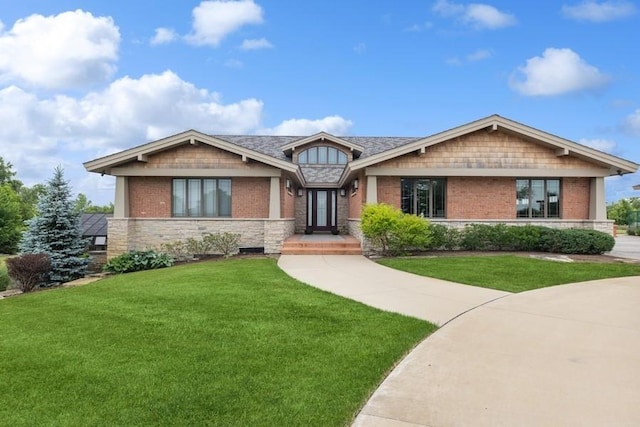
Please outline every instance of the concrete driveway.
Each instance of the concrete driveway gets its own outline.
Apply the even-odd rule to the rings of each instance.
[[[288,274],[314,286],[384,309],[403,313],[430,320],[443,326],[414,349],[392,372],[375,392],[354,422],[356,427],[464,426],[640,426],[640,277],[621,278],[552,287],[519,294],[511,294],[420,277],[382,267],[363,257],[333,256],[292,256],[280,256],[279,264]]]
[[[631,259],[640,260],[640,236],[619,235],[615,238],[616,242],[614,247],[612,251],[607,254],[609,255],[621,258],[626,258]]]

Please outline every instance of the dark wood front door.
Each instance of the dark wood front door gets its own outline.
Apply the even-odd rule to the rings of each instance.
[[[322,231],[326,231],[337,232],[337,189],[309,189],[307,192],[307,232]]]

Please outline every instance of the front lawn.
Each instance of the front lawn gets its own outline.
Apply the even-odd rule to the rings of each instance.
[[[436,328],[428,322],[380,311],[299,283],[279,270],[274,260],[261,258],[215,261],[116,276],[86,286],[39,292],[0,301],[0,397],[0,424],[14,426],[50,425],[63,426],[172,426],[187,425],[238,426],[346,426],[396,362]]]
[[[420,275],[466,284],[510,292],[521,292],[551,286],[577,282],[617,277],[640,275],[640,265],[636,264],[608,263],[596,263],[580,262],[568,263],[536,259],[512,255],[498,255],[494,256],[470,256],[426,258],[394,258],[378,260],[382,265]]]

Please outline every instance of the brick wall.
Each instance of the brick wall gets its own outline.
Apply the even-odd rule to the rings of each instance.
[[[561,214],[563,219],[589,219],[590,195],[590,178],[563,178],[561,182]]]
[[[281,218],[295,218],[295,208],[296,188],[293,182],[290,190],[286,190],[286,182],[287,178],[282,175],[281,180],[280,196],[281,206]]]
[[[465,177],[447,177],[446,213],[447,219],[515,219],[516,215],[515,200],[515,178]]]
[[[377,195],[378,203],[384,203],[392,205],[397,208],[401,207],[401,177],[383,176],[379,176],[377,179]]]
[[[352,189],[353,181],[348,183],[347,192],[347,196],[349,203],[348,218],[360,218],[363,203],[365,203],[366,177],[361,173],[358,177],[359,184],[359,188],[355,191]]]
[[[254,178],[234,177],[232,180],[232,218],[269,218],[270,183],[270,178]]]
[[[171,193],[172,179],[169,177],[129,177],[129,184],[130,217],[145,218],[167,218],[171,217]]]

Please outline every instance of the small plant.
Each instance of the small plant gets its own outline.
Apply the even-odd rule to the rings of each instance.
[[[0,258],[0,292],[5,290],[9,287],[10,279],[8,275],[7,269],[2,258]]]
[[[208,234],[203,237],[203,242],[214,251],[220,253],[225,257],[228,257],[238,252],[241,235],[239,234],[225,232],[223,233]]]
[[[168,267],[173,266],[173,259],[170,255],[163,253],[159,253],[152,250],[146,250],[144,251],[131,251],[120,255],[109,260],[103,268],[103,271],[118,274],[146,270]]]
[[[43,253],[37,254],[25,254],[15,257],[10,258],[6,260],[7,269],[9,277],[16,283],[18,289],[24,292],[29,292],[46,281],[47,275],[51,269],[51,262],[49,256]]]

